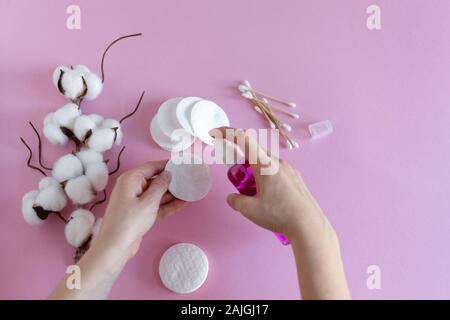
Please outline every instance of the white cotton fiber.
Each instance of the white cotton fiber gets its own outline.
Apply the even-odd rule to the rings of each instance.
[[[67,242],[71,245],[75,247],[79,247],[87,241],[92,232],[93,227],[95,218],[93,214],[89,211],[84,209],[79,209],[74,211],[65,227],[65,235]]]
[[[61,81],[62,88],[64,89],[64,96],[68,98],[69,99],[74,100],[80,97],[83,93],[85,89],[85,88],[81,74],[79,72],[72,70],[67,70],[63,75]]]
[[[45,117],[43,122],[44,126],[51,123],[55,123],[53,121],[54,112],[50,112],[52,113],[47,114]]]
[[[42,190],[51,186],[60,186],[60,182],[58,182],[55,178],[51,177],[46,177],[42,179],[41,179],[39,183],[39,190]]]
[[[58,159],[53,166],[52,175],[55,179],[61,182],[74,178],[83,174],[83,169],[81,161],[73,154],[67,154]]]
[[[58,125],[72,130],[74,125],[76,118],[80,116],[80,111],[77,105],[73,103],[68,103],[62,107],[57,110],[54,114],[53,118],[53,122]]]
[[[81,162],[85,170],[86,170],[88,164],[92,163],[96,163],[103,162],[103,158],[102,154],[94,150],[86,148],[85,148],[75,154]]]
[[[97,98],[101,92],[103,87],[103,84],[100,78],[94,73],[90,72],[91,73],[87,73],[84,77],[87,87],[87,92],[85,96],[85,99],[89,101],[93,100]]]
[[[109,175],[108,168],[104,162],[99,162],[95,163],[92,163],[88,164],[86,169],[85,171],[85,175],[89,180],[95,191],[99,192],[104,190],[107,184]]]
[[[123,137],[123,133],[119,121],[118,121],[114,119],[106,119],[104,120],[103,120],[100,126],[104,128],[108,128],[113,129],[117,128],[116,131],[116,137],[115,144],[118,145],[121,143]]]
[[[28,224],[33,225],[37,225],[43,223],[44,220],[40,219],[37,215],[33,208],[34,202],[36,197],[39,193],[38,189],[37,191],[36,189],[25,194],[22,199],[22,213],[25,220]]]
[[[46,210],[58,212],[65,208],[67,204],[67,197],[62,189],[59,185],[57,186],[50,186],[40,191],[35,200],[35,204],[41,207]]]
[[[96,126],[94,122],[86,115],[82,115],[77,118],[76,119],[74,125],[74,131],[73,129],[74,134],[80,141],[84,141],[87,134],[89,130],[93,130]]]
[[[84,218],[88,220],[89,224],[93,226],[95,222],[95,218],[94,214],[90,211],[85,209],[77,209],[72,213],[70,217],[75,218],[80,218],[80,217]]]
[[[49,141],[50,143],[63,145],[67,143],[68,142],[68,138],[62,131],[59,126],[53,123],[49,123],[45,125],[44,126],[43,131],[44,135]]]
[[[91,72],[87,66],[83,65],[79,64],[81,65],[76,65],[73,67],[73,71],[78,72],[79,74],[84,76],[85,75]]]
[[[75,178],[68,180],[66,184],[64,189],[67,195],[71,200],[75,204],[85,204],[91,202],[95,197],[91,184],[89,180],[86,176],[82,175]]]
[[[109,150],[112,146],[114,142],[114,138],[115,134],[113,130],[112,129],[104,128],[96,128],[93,132],[92,134],[87,141],[87,146],[92,149],[99,152],[103,152]]]
[[[89,114],[88,117],[94,122],[96,126],[100,126],[100,125],[104,118],[100,115],[96,114]]]
[[[70,70],[68,67],[64,66],[59,66],[54,70],[53,75],[53,83],[56,88],[58,88],[58,82],[61,75],[61,69],[64,72],[66,72]]]

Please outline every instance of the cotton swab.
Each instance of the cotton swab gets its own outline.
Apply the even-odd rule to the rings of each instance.
[[[291,112],[275,106],[269,104],[268,100],[264,98],[261,100],[259,99],[250,92],[252,91],[248,91],[241,94],[244,98],[245,98],[253,100],[257,100],[266,104],[270,106],[270,108],[277,111],[285,114],[295,119],[297,119],[299,118],[299,114]]]
[[[242,93],[246,93],[244,92],[250,91],[253,93],[255,93],[274,101],[281,103],[287,106],[292,108],[296,108],[296,103],[292,102],[290,102],[271,96],[264,93],[260,91],[253,89],[252,87],[245,84],[241,84],[238,88]],[[247,82],[249,85],[248,81]]]
[[[254,106],[254,109],[259,113],[263,115],[269,123],[271,128],[274,129],[276,128],[276,126],[268,117],[265,112],[262,111],[260,107],[256,106]]]

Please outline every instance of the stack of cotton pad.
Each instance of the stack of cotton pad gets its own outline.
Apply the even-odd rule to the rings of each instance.
[[[168,100],[161,104],[157,113],[150,123],[150,133],[155,142],[162,148],[166,150],[175,152],[187,149],[193,144],[196,138],[209,145],[213,145],[213,139],[209,134],[210,130],[216,128],[230,125],[229,120],[223,109],[214,102],[197,97],[188,97],[184,98],[173,98]]]
[[[184,294],[193,292],[202,286],[207,277],[209,267],[208,266],[208,260],[204,252],[198,247],[192,244],[186,243],[179,243],[169,248],[163,255],[160,261],[159,270],[160,277],[164,285],[170,290],[176,293]]]

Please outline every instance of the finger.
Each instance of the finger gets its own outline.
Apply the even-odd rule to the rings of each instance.
[[[188,202],[179,199],[175,199],[165,204],[160,206],[158,213],[158,219],[162,219],[170,216],[174,214],[183,208],[187,203]]]
[[[257,201],[254,197],[242,195],[243,194],[230,194],[227,198],[227,202],[230,207],[236,211],[237,211],[241,212],[244,216],[252,220],[253,214],[254,211],[257,206]]]
[[[221,127],[210,131],[210,135],[216,138],[225,139],[234,143],[238,146],[245,155],[245,157],[249,162],[253,169],[258,169],[254,171],[255,176],[260,174],[260,166],[264,166],[269,165],[271,161],[271,157],[258,145],[256,139],[249,130],[245,131],[241,129],[237,129],[228,127]]]
[[[171,193],[167,191],[163,196],[161,200],[160,205],[163,205],[168,203],[174,200],[175,199],[176,199]]]
[[[149,185],[147,189],[143,193],[140,198],[149,204],[155,204],[159,206],[163,196],[167,191],[170,183],[171,177],[170,172],[166,171],[163,171],[155,177],[149,181]]]
[[[138,172],[140,173],[148,180],[157,174],[164,170],[167,160],[160,160],[158,161],[153,161],[145,163],[131,170],[131,172]]]

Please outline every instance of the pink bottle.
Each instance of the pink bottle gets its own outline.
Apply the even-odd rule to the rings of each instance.
[[[256,183],[252,171],[250,164],[247,161],[243,164],[236,164],[230,167],[228,171],[228,177],[231,182],[236,188],[240,193],[249,196],[255,196],[257,192]],[[282,234],[278,233],[274,233],[283,245],[287,245],[290,244],[289,240]]]

